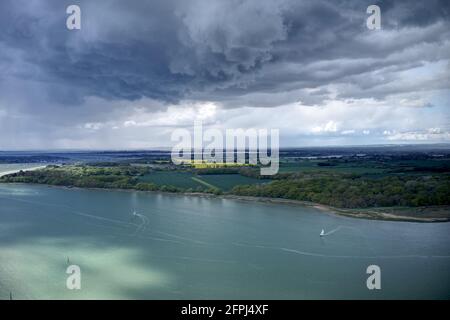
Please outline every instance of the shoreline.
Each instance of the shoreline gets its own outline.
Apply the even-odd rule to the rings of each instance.
[[[288,205],[306,207],[311,207],[315,209],[340,216],[362,219],[388,221],[415,222],[427,223],[444,222],[450,222],[450,218],[426,217],[423,218],[400,215],[374,211],[381,208],[355,209],[350,209],[338,208],[318,203],[303,201],[278,198],[257,197],[232,195],[223,195],[188,193],[183,195],[202,196],[212,198],[217,198],[240,201]]]
[[[333,214],[338,216],[351,218],[373,220],[396,222],[436,223],[443,222],[450,222],[450,217],[419,217],[403,215],[398,215],[390,213],[378,211],[384,208],[360,208],[352,209],[338,208],[318,203],[296,200],[278,198],[274,198],[247,196],[243,196],[228,194],[217,195],[208,193],[190,192],[179,192],[153,191],[145,191],[132,189],[92,188],[84,188],[72,186],[63,186],[43,184],[27,183],[0,183],[0,185],[16,184],[29,185],[37,185],[55,188],[84,190],[105,191],[134,192],[178,196],[188,196],[215,199],[222,199],[247,202],[256,202],[268,204],[278,204],[313,208],[328,214]],[[29,168],[28,170],[36,170],[39,168]],[[406,207],[413,209],[413,207]]]
[[[47,165],[42,165],[40,166],[32,167],[28,168],[24,168],[18,169],[2,172],[0,172],[0,177],[1,177],[12,174],[17,173],[21,172],[19,171],[25,171],[23,172],[29,171],[33,171],[46,168]]]

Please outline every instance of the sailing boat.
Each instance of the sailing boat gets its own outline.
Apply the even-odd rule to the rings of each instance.
[[[322,229],[320,235],[321,237],[325,235],[325,233],[324,229]]]

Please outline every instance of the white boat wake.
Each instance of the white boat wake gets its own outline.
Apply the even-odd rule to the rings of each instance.
[[[233,242],[232,244],[236,246],[248,247],[280,251],[298,255],[316,257],[321,258],[360,259],[403,259],[410,258],[433,259],[449,259],[450,256],[446,255],[420,255],[420,254],[388,255],[337,255],[315,252],[303,251],[291,248],[281,247],[266,245],[261,245]]]
[[[137,227],[137,228],[133,234],[133,236],[135,236],[141,233],[144,233],[147,228],[149,224],[149,219],[145,216],[134,211],[133,216],[138,218],[142,221],[141,222]]]
[[[320,234],[321,237],[330,235],[338,231],[343,228],[345,227],[342,226],[338,226],[338,227],[330,231],[325,233],[324,229],[323,228]]]

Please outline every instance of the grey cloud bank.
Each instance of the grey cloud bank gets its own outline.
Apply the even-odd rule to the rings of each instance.
[[[210,127],[272,127],[280,129],[281,145],[341,144],[397,142],[449,142],[450,50],[450,6],[447,1],[300,1],[289,0],[269,1],[202,1],[198,0],[178,1],[7,1],[0,2],[0,149],[53,148],[138,148],[168,146],[171,132],[175,127],[192,125],[194,119],[203,118]],[[82,12],[82,30],[70,31],[65,27],[66,9],[71,4],[80,5]],[[372,4],[380,5],[382,15],[382,30],[372,31],[366,28],[366,7]]]

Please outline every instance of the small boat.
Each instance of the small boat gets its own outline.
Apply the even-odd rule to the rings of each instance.
[[[320,234],[321,237],[325,235],[325,232],[323,228]]]

